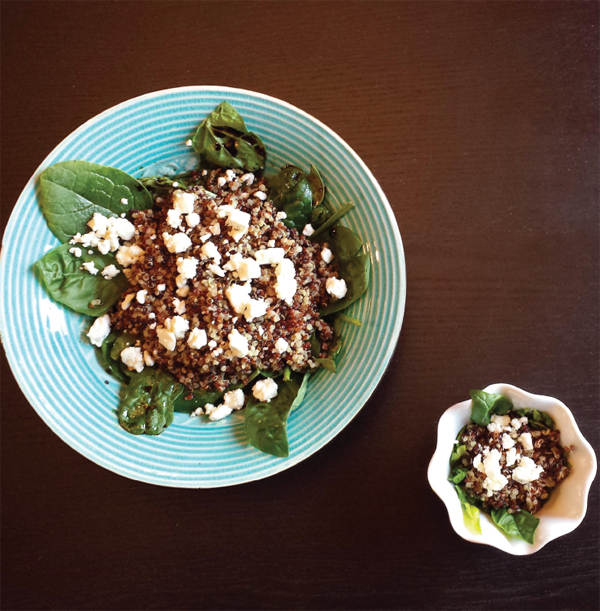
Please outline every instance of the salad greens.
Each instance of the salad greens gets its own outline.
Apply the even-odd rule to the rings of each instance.
[[[159,176],[137,179],[121,170],[85,161],[64,161],[47,168],[40,177],[41,208],[51,231],[63,244],[46,254],[34,267],[39,280],[52,298],[79,313],[97,317],[106,313],[119,299],[128,286],[127,278],[121,272],[109,281],[99,272],[111,264],[122,272],[114,254],[89,254],[83,246],[81,257],[72,256],[68,242],[74,235],[87,233],[89,221],[96,211],[107,217],[123,215],[133,209],[147,209],[153,207],[153,197],[167,195],[177,186],[185,188],[198,183],[193,171],[174,177]],[[285,225],[301,232],[308,223],[316,230],[310,238],[320,243],[327,242],[338,264],[340,277],[346,281],[348,291],[346,297],[332,304],[320,314],[334,323],[334,336],[323,359],[318,338],[313,334],[311,345],[318,364],[329,371],[337,372],[336,358],[342,347],[341,327],[343,322],[361,326],[361,321],[339,312],[364,294],[369,283],[370,261],[358,236],[338,222],[355,207],[350,202],[335,211],[328,201],[326,187],[317,168],[311,164],[308,173],[294,165],[287,165],[268,180],[272,201],[277,209],[286,213]],[[96,351],[100,365],[123,384],[122,398],[117,414],[120,425],[131,434],[158,435],[172,423],[174,411],[189,413],[209,403],[217,404],[226,392],[240,387],[233,385],[222,392],[199,390],[190,392],[169,373],[149,366],[140,373],[129,371],[119,357],[124,349],[135,344],[136,338],[126,333],[111,332]],[[265,167],[267,152],[261,138],[248,130],[242,117],[228,102],[222,102],[199,126],[192,140],[193,148],[199,155],[199,168],[234,168],[260,173]],[[246,436],[251,444],[264,452],[283,457],[289,454],[286,426],[289,415],[304,399],[310,373],[295,373],[288,368],[275,373],[255,371],[250,377],[245,388],[256,378],[278,377],[278,395],[269,402],[259,402],[251,394],[244,411]],[[98,272],[94,274],[80,267],[86,263],[93,263]]]
[[[471,421],[482,426],[487,426],[491,421],[491,415],[504,415],[512,410],[521,417],[526,416],[529,420],[529,427],[540,429],[555,428],[554,420],[546,413],[533,409],[515,409],[511,400],[504,395],[491,393],[479,390],[472,390],[470,394],[472,400]],[[479,518],[480,511],[486,511],[480,499],[467,495],[464,488],[459,485],[467,476],[469,469],[462,464],[462,458],[467,454],[467,447],[459,442],[466,426],[457,435],[457,442],[450,458],[450,474],[448,479],[453,484],[461,503],[465,525],[472,532],[480,534],[481,530]],[[533,545],[534,534],[540,520],[524,509],[517,513],[509,513],[505,507],[501,509],[492,509],[489,514],[494,525],[507,535],[519,538]]]

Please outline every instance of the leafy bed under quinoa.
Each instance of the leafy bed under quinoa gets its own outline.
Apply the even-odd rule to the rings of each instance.
[[[547,413],[529,409],[516,409],[506,396],[471,390],[472,404],[471,420],[457,436],[456,447],[450,459],[450,479],[462,504],[465,523],[470,530],[480,533],[479,510],[489,514],[494,524],[507,535],[518,537],[531,544],[539,521],[533,514],[540,510],[556,486],[570,474],[570,467],[565,455],[573,448],[563,448],[560,444],[560,431],[556,430],[554,422]]]
[[[48,168],[40,177],[42,210],[50,228],[63,244],[45,255],[34,267],[41,282],[55,300],[81,313],[97,317],[88,334],[105,369],[124,383],[118,418],[123,429],[135,434],[159,434],[173,422],[173,411],[207,415],[214,420],[243,406],[247,439],[261,450],[279,456],[288,456],[286,424],[289,413],[302,402],[310,373],[320,367],[336,372],[343,323],[361,324],[340,312],[367,291],[370,264],[359,237],[338,221],[354,207],[351,202],[335,210],[327,201],[325,185],[313,165],[308,173],[294,166],[284,166],[276,176],[262,176],[267,152],[259,136],[248,131],[241,116],[225,101],[202,122],[190,144],[200,155],[199,169],[174,178],[156,177],[137,180],[120,170],[83,161],[62,162]],[[178,197],[194,204],[182,215],[175,210]],[[243,307],[231,295],[242,288],[247,293]],[[236,268],[235,261],[251,262],[255,273],[249,278],[247,266]],[[277,253],[277,261],[258,256],[267,249]],[[245,226],[238,225],[240,216],[250,219]]]

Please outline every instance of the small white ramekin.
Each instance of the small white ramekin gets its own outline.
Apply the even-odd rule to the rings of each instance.
[[[568,456],[572,468],[570,475],[553,491],[548,501],[536,515],[540,520],[532,545],[517,538],[509,538],[496,528],[486,514],[480,512],[481,534],[474,534],[468,531],[464,523],[461,505],[453,486],[448,480],[450,470],[449,459],[454,447],[454,440],[463,426],[469,422],[471,410],[471,400],[464,401],[453,406],[444,412],[438,423],[437,447],[428,467],[428,479],[432,489],[445,503],[451,524],[457,534],[467,541],[493,546],[510,554],[523,555],[535,553],[551,541],[572,531],[581,523],[586,513],[588,494],[597,470],[596,456],[592,447],[583,436],[577,425],[572,412],[559,400],[551,397],[532,394],[509,384],[497,383],[484,388],[485,392],[504,394],[511,399],[516,408],[533,408],[547,412],[553,418],[560,433],[562,446],[574,446],[574,450]]]

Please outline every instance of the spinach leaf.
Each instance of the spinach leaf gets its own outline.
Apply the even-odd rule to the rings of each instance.
[[[119,215],[133,209],[144,209],[153,207],[152,198],[144,186],[132,176],[118,169],[84,161],[68,161],[55,164],[46,169],[40,177],[41,208],[50,229],[61,242],[66,243],[77,233],[85,233],[89,231],[87,224],[96,212],[108,217]],[[121,199],[127,199],[127,204],[121,203]]]
[[[358,319],[351,317],[347,315],[342,312],[337,313],[337,318],[344,322],[346,322],[353,325],[358,327],[362,326],[362,321]]]
[[[479,519],[480,510],[476,505],[472,503],[470,497],[468,497],[459,485],[455,485],[454,487],[458,497],[459,497],[463,514],[463,520],[467,529],[474,534],[481,534],[480,517]]]
[[[124,332],[119,335],[115,340],[112,345],[109,355],[111,359],[118,362],[122,362],[120,356],[121,352],[125,349],[130,346],[134,346],[136,342],[136,337],[128,333]]]
[[[192,140],[194,149],[200,156],[202,165],[216,166],[224,168],[238,168],[253,171],[264,169],[266,158],[266,149],[259,136],[247,130],[244,120],[238,112],[227,102],[222,102],[200,125]]]
[[[315,361],[325,369],[334,373],[337,373],[337,366],[333,358],[316,358]]]
[[[462,457],[466,455],[467,452],[466,445],[458,445],[451,455],[450,462],[452,466],[459,464],[463,465],[462,464]]]
[[[120,359],[120,351],[117,359],[113,359],[111,355],[112,349],[116,341],[119,337],[119,334],[115,332],[111,332],[103,342],[101,348],[95,347],[97,358],[101,366],[109,373],[123,383],[128,384],[130,379],[125,371],[126,369]]]
[[[529,421],[528,425],[531,428],[539,430],[544,430],[549,429],[554,430],[556,425],[554,421],[547,412],[541,412],[536,409],[531,409],[525,408],[516,410],[514,411],[521,417],[527,417]]]
[[[449,479],[452,483],[457,484],[463,481],[466,477],[468,472],[468,468],[464,467],[452,469]]]
[[[350,202],[343,206],[338,210],[328,217],[326,221],[318,227],[318,228],[310,237],[310,239],[315,240],[319,239],[323,235],[332,228],[337,223],[348,213],[354,208],[354,204]],[[312,225],[312,218],[311,223]]]
[[[95,251],[91,256],[82,248],[82,257],[76,257],[68,251],[74,246],[67,244],[62,244],[44,255],[34,266],[37,276],[48,293],[53,299],[77,312],[92,316],[99,316],[103,314],[117,302],[123,292],[128,286],[128,281],[122,272],[110,280],[105,279],[99,272],[111,263],[120,268],[113,254],[109,253],[105,255]],[[83,263],[93,262],[98,271],[97,275],[93,275],[84,269],[80,269]],[[98,298],[102,304],[91,307],[89,303]]]
[[[363,295],[367,290],[370,278],[370,260],[367,254],[362,254],[362,242],[354,232],[345,226],[337,226],[333,235],[329,236],[327,240],[334,257],[333,262],[338,265],[340,277],[345,280],[347,287],[347,293],[345,297],[331,303],[321,313],[322,317],[344,309]]]
[[[506,397],[500,394],[489,393],[479,390],[472,390],[470,393],[472,401],[471,420],[477,424],[482,426],[486,426],[490,423],[492,415],[506,415],[513,407],[513,403]]]
[[[309,174],[307,179],[312,191],[312,207],[316,209],[322,204],[325,194],[325,185],[317,168],[311,164]]]
[[[491,517],[494,524],[501,530],[508,535],[522,539],[528,543],[533,544],[535,531],[539,523],[539,519],[535,518],[532,514],[524,510],[513,514],[509,513],[508,510],[503,508],[498,510],[494,508],[491,512]]]
[[[245,430],[247,439],[253,446],[266,453],[280,457],[287,457],[289,453],[289,446],[287,437],[286,426],[289,413],[301,403],[305,395],[309,373],[292,373],[290,381],[279,380],[278,385],[278,395],[268,403],[260,402],[253,397],[250,398],[245,409]]]
[[[300,168],[292,165],[286,165],[281,168],[279,173],[269,180],[270,197],[275,207],[287,215],[283,222],[288,228],[295,228],[301,231],[308,222],[311,216],[313,205],[313,192],[308,179]]]
[[[125,387],[122,399],[117,411],[118,419],[121,427],[130,433],[137,435],[143,434],[152,435],[157,435],[163,432],[173,421],[174,416],[173,411],[174,401],[183,388],[171,375],[159,369],[147,367],[140,373],[132,373],[129,385]]]

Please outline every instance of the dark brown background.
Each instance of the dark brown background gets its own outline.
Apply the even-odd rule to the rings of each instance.
[[[452,531],[443,505],[426,484],[426,467],[434,448],[436,421],[447,407],[468,397],[468,391],[500,380],[561,398],[573,411],[587,439],[598,448],[599,265],[598,192],[598,2],[6,2],[2,4],[2,207],[3,227],[22,188],[42,159],[77,126],[110,106],[146,92],[183,85],[218,84],[251,89],[281,98],[311,113],[345,138],[372,170],[390,199],[404,240],[408,273],[407,309],[398,349],[378,390],[353,423],[325,448],[295,468],[267,480],[226,489],[200,491],[160,488],[130,481],[93,465],[53,435],[24,399],[4,359],[2,386],[3,609],[443,609],[478,608],[594,609],[598,607],[599,523],[597,482],[592,492],[588,516],[575,532],[554,542],[533,557],[521,558],[465,542]]]

